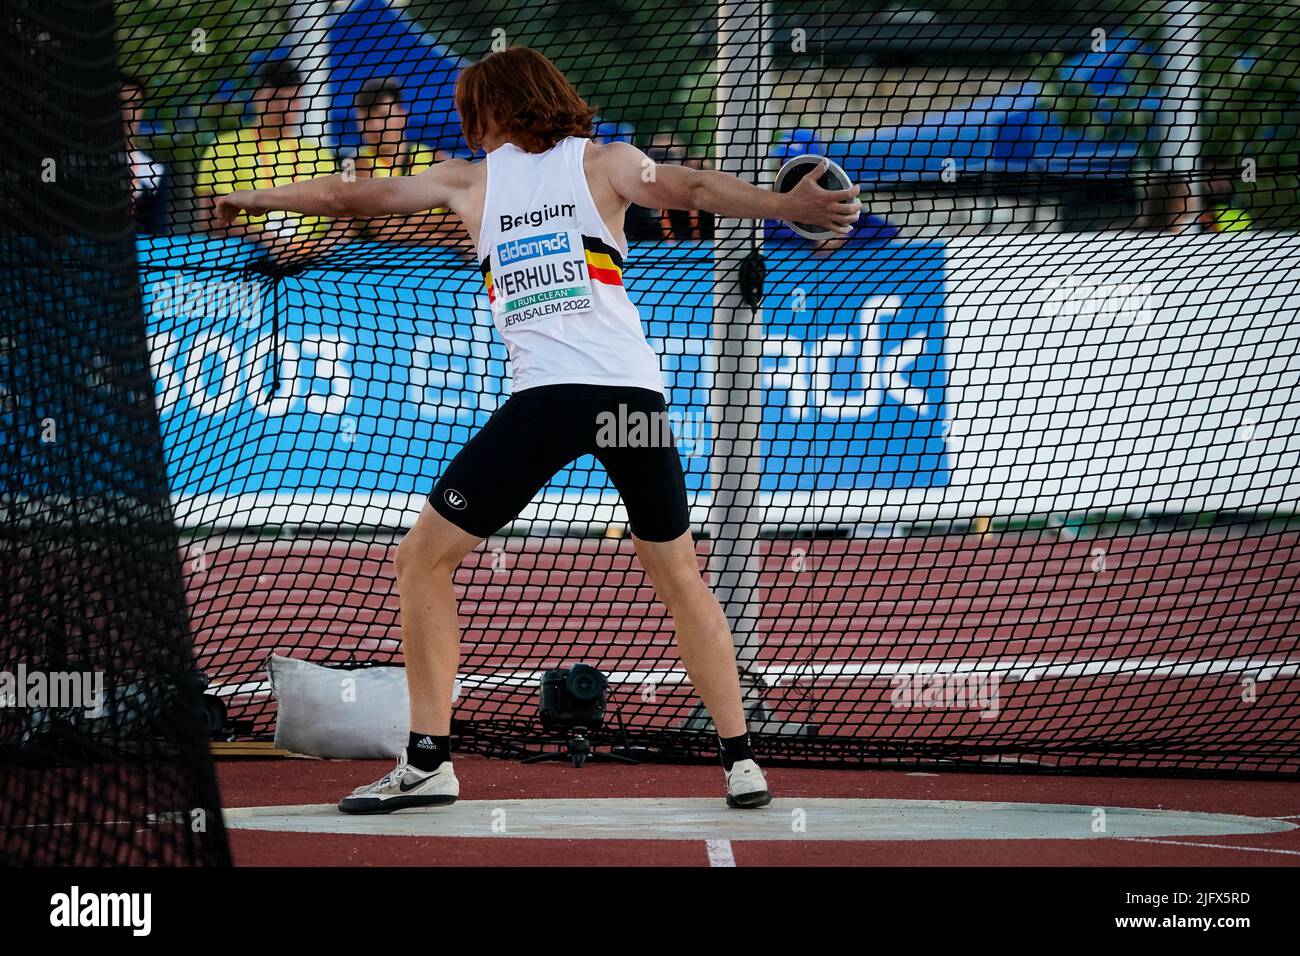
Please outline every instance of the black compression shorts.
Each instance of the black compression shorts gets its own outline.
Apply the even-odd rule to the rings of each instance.
[[[674,438],[668,430],[663,394],[637,387],[567,384],[533,387],[511,395],[451,461],[428,498],[441,516],[473,536],[486,538],[514,520],[543,487],[559,471],[582,455],[593,454],[602,464],[622,498],[633,534],[644,541],[659,542],[674,540],[690,528],[683,469]]]

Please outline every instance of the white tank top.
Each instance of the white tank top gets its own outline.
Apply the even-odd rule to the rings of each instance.
[[[613,236],[600,216],[588,186],[582,160],[588,140],[568,136],[543,153],[531,154],[509,143],[488,153],[486,194],[478,250],[495,324],[507,346],[513,373],[513,391],[553,384],[604,384],[664,391],[657,357],[646,341],[637,310],[624,291],[622,273],[626,244],[624,236]]]

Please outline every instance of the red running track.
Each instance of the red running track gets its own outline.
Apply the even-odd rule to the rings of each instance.
[[[1265,750],[1292,771],[1300,770],[1299,652],[1300,534],[1235,535],[1203,530],[1061,541],[1036,533],[870,539],[763,542],[756,671],[767,675],[766,700],[783,719],[818,724],[822,734],[945,745],[962,741],[1051,763],[1042,746],[1112,751],[1150,746],[1163,763],[1211,760],[1234,769],[1252,769]],[[461,605],[463,675],[471,679],[457,707],[457,717],[505,717],[534,710],[536,672],[580,660],[596,664],[617,679],[611,701],[631,728],[677,726],[695,704],[676,659],[671,628],[626,540],[495,538],[468,559],[455,578]],[[274,708],[264,684],[266,656],[273,652],[323,662],[401,662],[397,599],[391,562],[396,540],[312,539],[260,541],[217,538],[188,547],[185,564],[200,664],[225,691],[233,714],[263,738],[273,732]],[[476,687],[472,678],[504,676],[508,686]],[[899,694],[916,691],[911,707]]]

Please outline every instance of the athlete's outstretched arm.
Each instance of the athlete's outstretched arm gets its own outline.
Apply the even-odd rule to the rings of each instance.
[[[447,160],[416,176],[381,178],[359,178],[349,181],[338,175],[308,179],[274,188],[239,190],[219,198],[214,205],[214,217],[217,226],[229,226],[242,210],[254,214],[278,211],[336,218],[370,218],[394,215],[409,215],[440,207],[457,206],[456,200],[469,181],[470,164],[464,160]]]
[[[629,201],[650,208],[708,211],[727,218],[787,220],[825,227],[846,235],[860,214],[861,206],[855,198],[859,191],[857,185],[841,190],[824,190],[815,183],[822,167],[806,176],[789,192],[780,194],[754,186],[731,174],[668,164],[655,164],[639,149],[627,143],[612,143],[603,148],[608,151],[610,183],[618,194]]]

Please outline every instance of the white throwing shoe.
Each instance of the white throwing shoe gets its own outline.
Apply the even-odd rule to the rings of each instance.
[[[422,771],[409,765],[405,748],[396,768],[374,783],[360,787],[339,802],[338,807],[341,812],[352,814],[386,813],[409,807],[444,806],[454,803],[459,795],[459,784],[450,761],[445,761],[433,772]]]
[[[749,809],[767,806],[771,801],[765,778],[755,761],[751,759],[736,761],[731,770],[725,772],[727,787],[727,805],[732,808]]]

